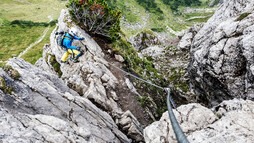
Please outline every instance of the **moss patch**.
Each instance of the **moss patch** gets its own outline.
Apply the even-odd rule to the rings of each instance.
[[[234,21],[240,21],[247,17],[247,16],[251,14],[252,13],[247,12],[242,14]]]
[[[214,114],[220,119],[222,116],[221,114],[217,113]]]
[[[7,72],[8,75],[14,79],[17,80],[19,79],[20,75],[18,71],[14,69],[9,65],[4,65],[3,68],[5,72]]]
[[[12,92],[16,92],[16,89],[15,88],[11,86],[8,86],[7,87],[6,82],[3,77],[0,76],[0,90],[1,90],[6,94],[12,94]]]

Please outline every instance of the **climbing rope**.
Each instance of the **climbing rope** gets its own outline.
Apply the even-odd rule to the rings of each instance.
[[[175,109],[177,108],[176,105],[173,100],[171,96],[170,97],[170,92],[171,92],[170,88],[164,88],[162,87],[145,80],[132,74],[127,72],[116,66],[106,61],[108,64],[122,72],[126,74],[127,75],[131,76],[146,83],[163,90],[167,92],[167,103],[168,111],[172,127],[176,136],[178,143],[189,143],[189,142],[183,132],[181,128],[176,119],[172,109],[171,104],[172,104]],[[84,43],[80,41],[93,56],[95,56],[90,50]]]

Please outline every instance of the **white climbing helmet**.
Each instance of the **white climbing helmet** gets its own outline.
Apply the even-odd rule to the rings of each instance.
[[[71,27],[69,30],[69,34],[72,36],[76,36],[78,32],[78,31],[75,27]]]

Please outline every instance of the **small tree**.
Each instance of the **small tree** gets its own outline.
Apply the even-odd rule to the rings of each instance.
[[[114,40],[119,37],[118,33],[120,30],[120,20],[121,14],[120,16],[121,11],[114,11],[109,8],[107,4],[104,0],[70,0],[67,6],[72,17],[74,21],[75,21],[86,31],[93,34],[97,34],[108,38],[112,40]]]

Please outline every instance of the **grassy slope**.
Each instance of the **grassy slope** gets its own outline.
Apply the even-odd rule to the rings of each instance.
[[[23,20],[38,22],[49,22],[50,19],[58,19],[61,9],[65,8],[65,2],[58,0],[15,0],[17,1],[9,0],[0,0],[0,23],[4,21]],[[17,56],[21,52],[27,48],[28,46],[36,41],[42,36],[43,32],[46,28],[46,27],[39,26],[27,27],[23,28],[18,26],[14,27],[9,25],[7,26],[0,26],[0,60],[5,61],[12,57]],[[33,47],[24,55],[21,57],[34,64],[36,60],[40,58],[43,48],[44,44],[49,43],[49,37],[54,27],[50,27],[50,29],[47,34],[42,41]],[[51,18],[47,17],[50,16]]]
[[[54,26],[55,27],[50,27],[50,28],[47,33],[43,40],[39,43],[31,48],[31,49],[27,51],[27,53],[20,57],[27,61],[33,64],[35,64],[35,63],[38,59],[42,57],[43,49],[43,48],[46,43],[50,43],[50,35],[53,30],[56,27]]]
[[[62,8],[64,8],[64,3],[63,3],[59,0],[15,0],[17,1],[9,0],[1,0],[0,3],[0,17],[4,19],[6,19],[10,21],[17,20],[30,20],[36,22],[48,22],[49,20],[48,16],[51,16],[53,20],[54,19],[57,19]]]
[[[18,54],[27,48],[30,44],[35,42],[40,37],[42,33],[40,32],[42,31],[46,28],[44,27],[28,27],[24,28],[19,26],[11,27],[13,26],[1,26],[0,29],[0,58],[3,62],[4,61],[8,60],[8,58],[16,56],[18,56]]]

